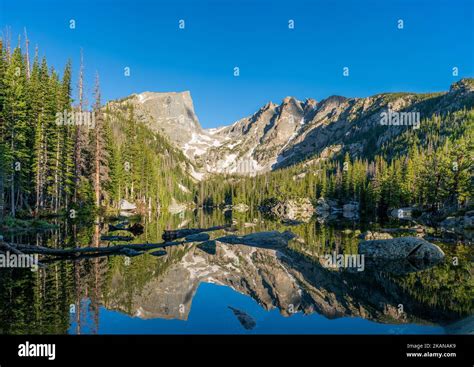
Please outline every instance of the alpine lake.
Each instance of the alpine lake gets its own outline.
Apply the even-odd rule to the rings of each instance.
[[[258,211],[243,212],[198,209],[174,215],[167,213],[142,217],[143,233],[133,236],[129,244],[161,243],[164,230],[186,228],[205,228],[232,223],[233,227],[210,232],[211,239],[229,235],[243,235],[265,231],[290,231],[296,235],[283,250],[210,241],[205,246],[192,242],[165,247],[158,256],[148,253],[137,256],[116,255],[70,259],[51,259],[36,271],[26,268],[0,268],[0,333],[5,334],[466,334],[474,331],[474,287],[472,263],[474,251],[472,245],[461,241],[435,242],[446,255],[443,262],[422,266],[408,262],[370,263],[357,256],[361,233],[388,228],[405,228],[407,222],[394,220],[383,223],[339,218],[327,221],[315,218],[307,222],[285,223],[279,220],[265,217]],[[7,241],[57,248],[74,247],[103,247],[121,243],[101,240],[109,231],[109,223],[99,217],[86,226],[58,221],[55,229],[35,233],[21,232],[3,235]],[[410,235],[400,231],[392,236]],[[114,234],[129,236],[128,232]]]

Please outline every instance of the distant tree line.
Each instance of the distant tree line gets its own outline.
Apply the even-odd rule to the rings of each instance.
[[[306,197],[316,200],[321,197],[334,199],[342,203],[354,200],[359,203],[363,211],[377,213],[386,213],[387,209],[405,206],[415,206],[435,211],[445,206],[464,207],[472,203],[473,187],[473,157],[474,109],[464,109],[441,116],[435,115],[423,121],[420,129],[407,129],[397,137],[383,145],[370,159],[366,157],[352,157],[347,151],[343,156],[325,160],[315,159],[287,168],[251,177],[228,176],[212,177],[201,184],[200,195],[197,199],[200,205],[220,205],[242,203],[258,206],[270,198],[282,201],[287,199]]]

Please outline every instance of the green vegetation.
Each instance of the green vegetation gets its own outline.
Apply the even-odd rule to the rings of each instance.
[[[192,189],[195,183],[186,172],[186,168],[189,163],[183,153],[171,145],[166,138],[159,134],[153,132],[145,125],[135,120],[132,106],[128,106],[122,110],[112,110],[106,109],[106,126],[112,127],[107,146],[111,157],[108,163],[110,171],[110,179],[105,187],[108,195],[107,205],[116,206],[121,198],[138,203],[145,207],[155,209],[168,206],[173,198],[180,202],[192,202]]]
[[[73,104],[71,83],[72,65],[68,62],[61,78],[54,69],[49,67],[45,57],[40,61],[36,55],[30,70],[29,62],[19,46],[12,53],[0,42],[0,224],[3,228],[14,226],[25,227],[24,223],[16,221],[11,218],[29,219],[55,215],[67,215],[72,218],[83,216],[91,217],[99,208],[117,208],[120,199],[124,198],[135,203],[141,208],[157,209],[170,204],[173,198],[179,201],[192,201],[193,181],[186,173],[188,162],[182,153],[175,148],[161,135],[150,130],[143,124],[136,121],[132,109],[110,111],[101,106],[99,80],[96,76],[93,105],[88,108],[84,94],[84,69],[81,61],[78,85],[78,102]]]
[[[420,129],[408,129],[383,145],[381,149],[370,154],[371,158],[363,157],[351,157],[348,152],[331,160],[313,160],[290,167],[254,177],[224,176],[214,177],[202,183],[199,199],[200,205],[217,205],[243,203],[256,206],[261,205],[270,198],[281,200],[292,198],[308,197],[314,200],[320,197],[332,198],[341,202],[358,201],[363,212],[386,213],[388,208],[407,206],[416,206],[430,210],[437,210],[447,205],[468,206],[473,194],[472,176],[474,152],[474,110],[459,110],[442,116],[436,115],[422,122]]]

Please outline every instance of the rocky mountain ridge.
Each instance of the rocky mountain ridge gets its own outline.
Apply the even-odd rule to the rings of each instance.
[[[363,98],[348,98],[340,96],[331,96],[319,102],[313,99],[300,101],[293,97],[287,97],[279,104],[269,102],[252,115],[241,119],[231,125],[215,129],[203,129],[195,113],[190,92],[170,93],[146,92],[132,95],[122,100],[109,102],[108,107],[119,108],[126,104],[132,106],[136,117],[148,125],[152,130],[162,132],[196,165],[195,178],[202,179],[206,174],[221,173],[252,175],[292,165],[311,158],[326,159],[335,154],[349,152],[353,156],[360,156],[370,151],[375,151],[392,138],[405,130],[417,126],[403,123],[382,125],[380,114],[398,112],[415,113],[414,118],[420,118],[419,123],[435,114],[441,114],[474,106],[474,79],[463,79],[451,85],[448,92],[422,94],[408,93],[385,93]]]

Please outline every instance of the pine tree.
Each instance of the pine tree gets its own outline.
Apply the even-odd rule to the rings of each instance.
[[[109,173],[108,162],[109,156],[106,147],[104,118],[102,110],[99,80],[99,74],[96,75],[95,98],[95,102],[93,110],[95,118],[95,127],[91,131],[92,135],[90,139],[91,145],[91,153],[93,165],[92,174],[92,180],[94,188],[95,202],[96,207],[100,207],[101,203],[102,187],[109,179]]]
[[[24,194],[27,189],[29,153],[30,154],[27,144],[28,139],[27,108],[26,80],[24,63],[20,48],[17,47],[13,53],[4,75],[4,100],[3,115],[5,128],[6,158],[5,160],[9,169],[10,181],[10,211],[13,218],[16,214],[17,205],[23,204]]]
[[[78,203],[78,193],[83,183],[81,182],[83,177],[87,176],[86,157],[86,148],[88,145],[87,136],[81,123],[76,123],[74,127],[74,195],[73,199],[76,204]],[[78,101],[77,112],[82,115],[85,111],[86,103],[84,92],[84,69],[83,54],[81,49],[81,56],[78,86]]]
[[[71,125],[70,121],[65,121],[60,129],[61,133],[61,153],[59,185],[59,207],[63,206],[67,208],[69,205],[71,196],[74,191],[74,126]],[[59,100],[59,113],[66,114],[68,117],[72,111],[72,90],[71,86],[72,78],[72,65],[70,60],[69,60],[64,70],[60,88],[61,90]]]
[[[5,132],[4,105],[5,93],[4,80],[7,63],[5,52],[2,40],[0,38],[0,223],[3,219],[5,207],[5,202],[4,193],[6,177],[7,167],[5,163],[7,162],[7,149],[5,143]]]

